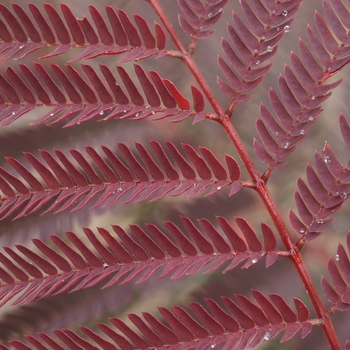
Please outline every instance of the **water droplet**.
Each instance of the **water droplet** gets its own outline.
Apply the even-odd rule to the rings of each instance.
[[[335,255],[335,260],[338,261],[339,261],[340,258],[338,254]]]
[[[301,129],[300,132],[301,135],[304,135],[305,134],[305,130],[303,129]]]
[[[258,53],[258,50],[256,49],[253,50],[254,53]]]
[[[155,113],[155,111],[151,111],[153,112],[150,114],[154,115]]]
[[[284,143],[283,148],[286,149],[290,146],[290,141],[289,143],[288,141]]]
[[[264,340],[268,341],[270,339],[271,335],[271,333],[270,332],[266,332],[264,336]]]
[[[220,13],[224,10],[221,8],[217,11]]]
[[[213,344],[212,343],[211,348],[214,348],[215,346],[215,344]]]
[[[110,266],[105,262],[103,265],[104,268],[106,268]]]
[[[54,113],[50,113],[51,118],[53,115],[54,117]]]
[[[139,115],[139,113],[137,113],[136,112],[135,117],[138,117]]]
[[[303,228],[302,228],[298,231],[302,234],[303,234],[307,231]]]
[[[126,110],[122,111],[125,113],[128,111]]]
[[[308,119],[309,121],[313,121],[314,119],[311,115]]]
[[[317,218],[316,223],[321,224],[324,222],[323,219],[318,219]]]
[[[265,35],[261,36],[261,40],[265,40],[267,38],[264,36]]]
[[[268,52],[272,52],[273,51],[273,47],[269,46],[268,45],[267,50]]]
[[[331,67],[327,67],[326,69],[327,71],[331,71]]]
[[[340,197],[342,198],[340,199],[346,199],[347,197],[347,193],[345,192],[343,192]]]
[[[286,17],[288,15],[288,11],[286,10],[285,10],[281,13],[282,15],[282,16]]]
[[[20,45],[19,49],[20,47],[20,49],[24,48],[24,45]]]
[[[279,31],[280,29],[279,25],[276,29],[276,31]]]
[[[311,99],[314,100],[315,98],[315,96],[311,96]]]
[[[194,182],[193,187],[197,186],[196,182],[195,184]]]
[[[211,13],[208,13],[207,17],[210,18],[214,15],[210,12]]]
[[[79,125],[80,123],[78,120],[77,124]]]
[[[324,162],[328,164],[329,162],[330,164],[331,160],[329,156],[327,155],[325,155],[324,158]]]
[[[286,33],[290,32],[290,26],[288,25],[287,24],[284,28],[284,32]]]
[[[116,80],[115,85],[118,86],[119,86],[119,84]]]
[[[117,192],[120,192],[118,193],[122,192],[122,188],[120,186],[117,190]]]
[[[261,64],[260,63],[260,60],[258,60],[254,63],[257,65]]]
[[[257,263],[258,259],[257,261],[257,258],[253,258],[252,261],[253,264]]]
[[[10,114],[15,115],[17,113],[14,111]]]
[[[222,186],[217,186],[217,190],[221,190],[222,188]]]
[[[279,132],[277,131],[273,134],[277,136],[279,135]]]
[[[103,110],[98,113],[102,116],[103,114],[104,116],[104,111]]]

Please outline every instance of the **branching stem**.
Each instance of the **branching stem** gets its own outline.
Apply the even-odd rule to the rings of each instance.
[[[161,20],[178,50],[183,53],[182,59],[193,75],[194,76],[213,109],[218,116],[218,121],[222,126],[238,153],[253,182],[256,184],[255,189],[262,200],[287,250],[291,252],[290,257],[302,281],[315,310],[317,317],[321,319],[321,326],[332,350],[339,350],[341,347],[329,315],[326,310],[308,271],[305,264],[300,251],[294,242],[278,209],[267,188],[265,179],[260,176],[253,162],[231,122],[230,118],[225,112],[221,106],[198,68],[191,55],[188,53],[166,14],[160,4],[158,0],[147,0],[151,5]]]
[[[209,86],[207,82],[202,75],[191,55],[186,49],[175,30],[164,10],[160,4],[158,0],[147,0],[151,5],[161,20],[169,34],[174,43],[176,47],[183,55],[182,59],[189,69],[197,81],[208,100],[215,112],[220,118],[224,117],[225,112],[221,106],[218,102],[215,96]]]

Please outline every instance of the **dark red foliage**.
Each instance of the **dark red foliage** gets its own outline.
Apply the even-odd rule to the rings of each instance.
[[[305,242],[321,236],[350,196],[350,166],[332,142],[324,144],[322,151],[315,151],[313,161],[306,164],[305,174],[298,174],[294,194],[295,209],[289,209],[289,224],[283,212],[284,204],[274,202],[272,185],[266,186],[271,174],[287,164],[286,158],[296,151],[323,111],[323,104],[344,79],[326,82],[350,63],[350,0],[324,0],[314,12],[313,24],[306,24],[304,39],[299,39],[275,85],[263,81],[275,65],[272,60],[300,12],[301,0],[241,0],[237,3],[226,0],[178,0],[176,4],[147,0],[147,11],[139,4],[140,13],[130,14],[127,7],[89,5],[80,19],[70,4],[0,4],[0,61],[4,63],[0,76],[0,127],[17,124],[28,114],[32,117],[31,127],[36,130],[42,124],[51,125],[48,134],[64,121],[64,127],[79,127],[83,122],[104,121],[106,125],[125,119],[138,126],[113,131],[113,147],[90,144],[82,150],[76,139],[80,133],[72,133],[73,146],[67,151],[61,144],[68,141],[63,137],[53,151],[27,149],[18,157],[18,150],[28,138],[24,128],[19,131],[21,142],[14,133],[8,138],[12,153],[0,164],[0,219],[4,224],[4,238],[9,230],[9,219],[17,220],[12,241],[6,241],[0,254],[0,308],[11,301],[17,311],[0,314],[0,349],[144,349],[204,349],[242,350],[256,347],[277,337],[281,343],[290,341],[298,332],[303,340],[315,326],[321,326],[330,349],[341,348],[331,317],[335,311],[350,311],[350,231],[346,237],[346,248],[340,243],[335,255],[328,259],[329,280],[321,278],[323,293],[330,305],[327,310],[312,279],[301,250]],[[142,300],[152,286],[159,286],[155,278],[174,280],[203,273],[211,274],[219,269],[229,278],[214,286],[214,296],[172,307],[158,306],[159,319],[148,312],[111,316],[116,309],[123,310],[131,298]],[[225,284],[237,285],[231,271],[240,266],[243,271],[252,268],[264,257],[266,269],[284,257],[291,261],[306,294],[299,297],[251,290],[252,297],[242,294],[227,296]],[[140,208],[134,218],[160,221],[158,215],[169,207],[166,197],[180,197],[183,193],[190,206],[175,206],[180,211],[192,206],[193,212],[163,221],[163,228],[151,223],[143,225],[137,220],[126,229],[124,225],[129,212],[122,212],[108,230],[102,220],[96,231],[84,226],[79,234],[68,224],[75,213],[64,217],[63,212],[109,209],[121,210],[118,203]],[[258,86],[266,88],[266,98],[261,102],[255,123],[256,135],[251,145],[255,152],[246,148],[247,137],[236,130],[236,107],[249,101]],[[148,143],[130,139],[145,136],[141,121],[147,118],[156,121],[170,118],[173,123],[155,128],[155,133],[163,130],[171,141],[162,140],[158,134]],[[97,321],[95,327],[83,325],[72,330],[66,328],[79,304],[82,319],[92,312],[97,320],[100,309],[111,318]],[[224,210],[229,215],[194,219],[206,197],[215,195],[210,208]],[[216,130],[195,125],[192,134],[188,132],[189,120],[193,123],[214,121],[224,130],[234,149],[221,141]],[[350,124],[342,113],[338,119],[344,148],[350,151]],[[264,224],[260,210],[242,196],[253,189],[268,215]],[[212,76],[212,67],[206,72],[200,71],[201,63],[217,56],[218,77]],[[192,144],[203,129],[208,133],[201,138],[214,140],[211,149]],[[39,221],[38,213],[43,215],[42,232],[32,237],[30,216]],[[234,195],[235,204],[253,209],[246,218],[235,216],[238,209],[227,200]],[[212,35],[225,18],[227,22],[222,38]],[[177,24],[166,14],[173,5],[177,5]],[[162,201],[160,206],[135,206],[144,201]],[[55,326],[46,320],[47,313],[57,313]],[[217,42],[222,52],[211,52],[210,40]],[[30,333],[38,324],[47,325],[44,332]],[[254,161],[258,159],[266,165],[261,175]],[[182,121],[183,133],[174,134],[175,124]],[[177,58],[186,70],[167,63]],[[254,121],[250,118],[241,129],[251,130]],[[289,276],[281,269],[276,276],[287,281]],[[32,246],[20,234],[25,231],[31,237]],[[95,129],[89,128],[88,141],[95,137]],[[63,219],[54,223],[52,217],[60,212]],[[239,279],[242,291],[249,280]],[[174,68],[173,81],[165,77]],[[177,74],[190,76],[175,82]],[[185,282],[175,292],[182,295]],[[225,14],[230,5],[236,10]],[[110,289],[113,295],[113,301],[107,296]],[[158,15],[159,24],[151,18]],[[143,289],[132,286],[143,283]],[[219,207],[224,197],[225,208]],[[209,284],[219,281],[211,277]],[[297,240],[290,228],[297,232]]]

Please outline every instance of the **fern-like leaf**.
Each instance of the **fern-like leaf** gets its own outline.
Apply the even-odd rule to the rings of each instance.
[[[316,151],[314,156],[316,169],[313,169],[311,165],[307,165],[306,172],[310,190],[301,178],[298,179],[298,190],[295,194],[295,201],[301,221],[292,210],[290,213],[290,220],[293,227],[299,234],[306,235],[307,239],[312,239],[317,237],[325,227],[331,223],[332,219],[325,219],[341,208],[343,204],[348,198],[350,191],[350,174],[349,167],[342,164],[336,156],[329,144],[326,143],[321,155]],[[349,134],[350,127],[343,115],[341,115],[339,123],[344,137],[345,143],[349,146],[350,139]]]
[[[342,79],[330,84],[323,83],[341,69],[350,59],[348,39],[344,33],[346,29],[341,22],[345,13],[340,13],[335,1],[323,1],[326,20],[316,11],[315,16],[315,23],[318,35],[309,25],[307,29],[307,35],[316,57],[316,59],[303,41],[299,39],[299,48],[301,59],[292,51],[290,58],[294,71],[287,65],[284,70],[284,77],[279,77],[278,83],[282,100],[272,88],[269,93],[270,102],[276,117],[271,114],[266,106],[262,104],[260,109],[261,117],[257,122],[257,130],[262,141],[262,145],[255,139],[254,144],[255,151],[260,160],[269,165],[269,172],[287,163],[279,161],[295,150],[299,141],[305,137],[308,128],[316,121],[317,117],[322,111],[320,104],[330,97],[331,91],[340,84]],[[344,8],[346,15],[350,16],[349,12]],[[329,26],[334,33],[329,30]]]
[[[246,0],[242,0],[240,3],[247,22],[247,25],[242,22],[237,14],[232,13],[233,25],[228,24],[228,33],[230,37],[230,42],[222,38],[222,47],[228,60],[229,64],[221,57],[218,58],[219,67],[227,79],[228,84],[218,77],[217,82],[223,93],[232,98],[232,101],[227,111],[228,114],[231,114],[236,104],[249,100],[253,96],[246,93],[254,88],[261,83],[265,74],[272,66],[271,64],[260,66],[277,52],[277,45],[284,35],[288,31],[293,20],[292,16],[297,10],[300,5],[301,1],[277,2],[271,8],[267,9],[262,1],[255,1],[250,3]]]
[[[346,237],[346,241],[348,254],[343,246],[344,245],[339,244],[335,258],[330,258],[328,262],[328,271],[332,281],[332,285],[322,276],[322,286],[324,294],[327,298],[337,310],[344,311],[350,311],[350,295],[349,291],[350,283],[350,265],[349,256],[350,250],[350,232],[348,232]]]
[[[84,233],[95,249],[95,253],[74,233],[66,232],[67,239],[77,249],[74,250],[58,236],[51,236],[52,241],[58,249],[54,250],[39,239],[33,239],[34,245],[42,252],[41,256],[22,245],[16,245],[17,250],[24,255],[26,260],[10,247],[4,247],[5,252],[18,264],[13,264],[5,254],[0,253],[0,277],[4,282],[0,290],[1,305],[12,299],[20,292],[23,292],[14,304],[27,303],[39,298],[68,291],[72,292],[95,285],[109,278],[104,288],[120,283],[125,284],[137,279],[137,283],[144,282],[156,273],[159,269],[164,268],[158,278],[163,278],[169,275],[174,279],[197,273],[205,269],[205,273],[209,273],[228,263],[223,273],[243,264],[242,269],[250,268],[265,256],[267,268],[277,260],[279,254],[276,250],[276,238],[271,228],[266,223],[261,225],[264,241],[263,243],[244,218],[236,218],[236,222],[244,236],[239,235],[223,217],[218,217],[217,222],[225,234],[221,234],[207,219],[200,219],[198,222],[204,234],[186,217],[182,217],[182,222],[186,230],[187,236],[173,222],[165,222],[164,224],[168,232],[164,232],[154,225],[146,224],[149,234],[137,225],[130,225],[133,236],[127,234],[121,227],[113,225],[113,230],[118,239],[104,228],[98,228],[99,235],[107,244],[107,248],[90,229],[85,228]],[[10,274],[15,275],[15,279]]]
[[[179,122],[193,115],[196,120],[205,118],[204,107],[204,99],[200,91],[192,86],[193,98],[193,106],[194,110],[190,110],[190,103],[170,81],[161,78],[155,71],[150,71],[148,75],[141,66],[134,65],[135,72],[142,90],[138,88],[124,68],[118,66],[119,81],[106,65],[100,65],[100,70],[105,79],[104,83],[93,68],[88,65],[81,65],[88,81],[82,77],[80,73],[71,66],[66,65],[67,73],[56,65],[51,65],[52,71],[63,86],[59,88],[46,69],[36,62],[35,66],[36,74],[26,65],[19,66],[26,79],[21,78],[14,69],[8,68],[6,77],[0,74],[0,89],[6,97],[7,101],[0,94],[0,125],[4,126],[12,123],[20,117],[37,107],[49,106],[54,107],[47,113],[30,124],[35,125],[46,123],[55,124],[70,117],[76,116],[64,126],[72,126],[96,118],[103,118],[99,121],[104,121],[114,118],[139,120],[160,113],[154,120],[158,120],[177,115],[172,121]],[[120,85],[121,81],[125,85],[126,92]],[[147,98],[147,106],[146,104],[142,93]],[[52,94],[52,98],[48,95],[47,90]],[[32,92],[30,88],[35,91],[36,97]]]
[[[91,147],[86,147],[86,151],[92,160],[88,160],[78,150],[70,150],[71,154],[80,167],[75,166],[59,149],[54,152],[62,165],[47,151],[39,151],[47,164],[47,167],[31,153],[25,153],[26,158],[33,167],[37,171],[45,186],[22,164],[13,158],[7,158],[7,162],[30,186],[3,168],[0,168],[0,188],[5,195],[2,199],[2,205],[0,209],[1,219],[5,219],[22,207],[22,211],[16,216],[16,219],[36,212],[49,202],[52,203],[45,213],[56,211],[56,213],[69,209],[75,211],[81,209],[96,197],[100,197],[93,207],[110,206],[123,197],[123,203],[139,202],[147,199],[158,200],[166,195],[177,196],[187,192],[187,199],[198,195],[211,186],[210,191],[205,195],[212,195],[230,185],[230,196],[240,190],[243,185],[239,180],[240,176],[240,169],[236,161],[227,154],[226,158],[229,174],[210,150],[204,147],[200,148],[202,157],[189,144],[183,144],[182,147],[191,164],[187,161],[172,143],[166,142],[172,161],[167,155],[161,145],[155,141],[151,141],[151,146],[156,156],[156,161],[142,144],[136,144],[136,148],[145,165],[140,164],[135,156],[125,144],[118,144],[119,151],[126,165],[116,153],[106,147],[101,146],[107,160],[111,163],[112,167]],[[100,177],[95,171],[94,166],[100,170],[104,178]],[[173,167],[175,162],[182,175]]]
[[[96,345],[104,349],[117,349],[116,345],[125,350],[133,350],[135,346],[141,349],[152,347],[163,347],[165,343],[175,348],[220,349],[231,350],[256,347],[262,342],[271,340],[284,331],[281,342],[288,341],[300,332],[302,338],[308,335],[312,329],[309,310],[301,300],[294,298],[296,314],[279,294],[270,294],[270,300],[260,292],[253,289],[252,293],[257,303],[254,303],[242,295],[235,295],[235,301],[227,297],[222,297],[225,309],[212,299],[206,299],[206,304],[208,311],[201,305],[193,302],[189,304],[190,312],[180,306],[174,306],[172,310],[161,307],[157,308],[168,325],[162,324],[159,320],[149,313],[143,313],[143,319],[135,314],[128,314],[128,318],[139,331],[139,335],[124,322],[117,318],[110,318],[113,328],[109,325],[101,323],[97,324],[103,336],[86,327],[79,328],[87,336],[85,340],[76,333],[66,329],[54,330],[56,337],[69,347],[95,349]],[[40,333],[38,339],[31,336],[25,336],[28,343],[42,348],[46,344],[56,349],[63,349],[56,340],[44,333]],[[9,343],[19,349],[30,349],[21,341],[16,340]],[[4,345],[2,349],[10,349]]]
[[[206,0],[203,5],[200,1],[182,0],[178,0],[179,6],[184,16],[179,15],[178,17],[179,23],[182,29],[186,34],[191,36],[197,39],[202,39],[212,34],[215,31],[207,28],[209,28],[219,21],[223,13],[223,8],[228,2],[228,0],[222,0],[216,1]]]
[[[14,58],[19,59],[43,47],[57,47],[54,51],[41,58],[49,58],[62,54],[73,48],[86,48],[83,52],[71,61],[75,61],[92,58],[103,55],[113,55],[127,53],[120,61],[140,60],[155,55],[162,56],[166,54],[164,50],[166,42],[165,32],[157,22],[154,26],[155,34],[154,36],[143,16],[134,15],[135,26],[126,13],[120,9],[116,11],[110,6],[105,6],[106,15],[104,16],[93,6],[88,7],[94,24],[88,18],[78,19],[66,4],[60,4],[62,15],[60,15],[54,7],[48,3],[43,4],[49,22],[38,7],[30,2],[28,6],[33,19],[29,16],[27,11],[19,4],[11,4],[15,15],[4,5],[0,4],[0,12],[4,19],[1,23],[0,44],[0,61]],[[112,31],[107,26],[106,19],[107,17]]]

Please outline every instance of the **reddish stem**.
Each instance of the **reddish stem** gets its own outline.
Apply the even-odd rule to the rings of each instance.
[[[174,43],[177,49],[183,54],[182,59],[190,70],[193,75],[196,79],[199,85],[200,85],[210,104],[216,113],[221,117],[225,115],[225,111],[221,107],[211,89],[199,70],[196,64],[189,53],[187,51],[184,45],[177,34],[174,28],[166,14],[160,4],[158,0],[147,0],[151,5],[163,23]]]
[[[256,186],[255,189],[258,193],[268,211],[281,238],[287,250],[291,252],[290,257],[302,281],[318,317],[323,320],[322,328],[332,350],[337,350],[341,349],[340,344],[331,321],[308,271],[300,252],[296,246],[266,186],[266,182],[262,179],[252,161],[240,138],[232,124],[230,118],[225,113],[191,56],[189,55],[166,14],[157,0],[148,0],[163,23],[177,48],[183,55],[182,59],[185,63],[197,81],[212,107],[219,117],[218,120],[236,149],[244,165]]]

